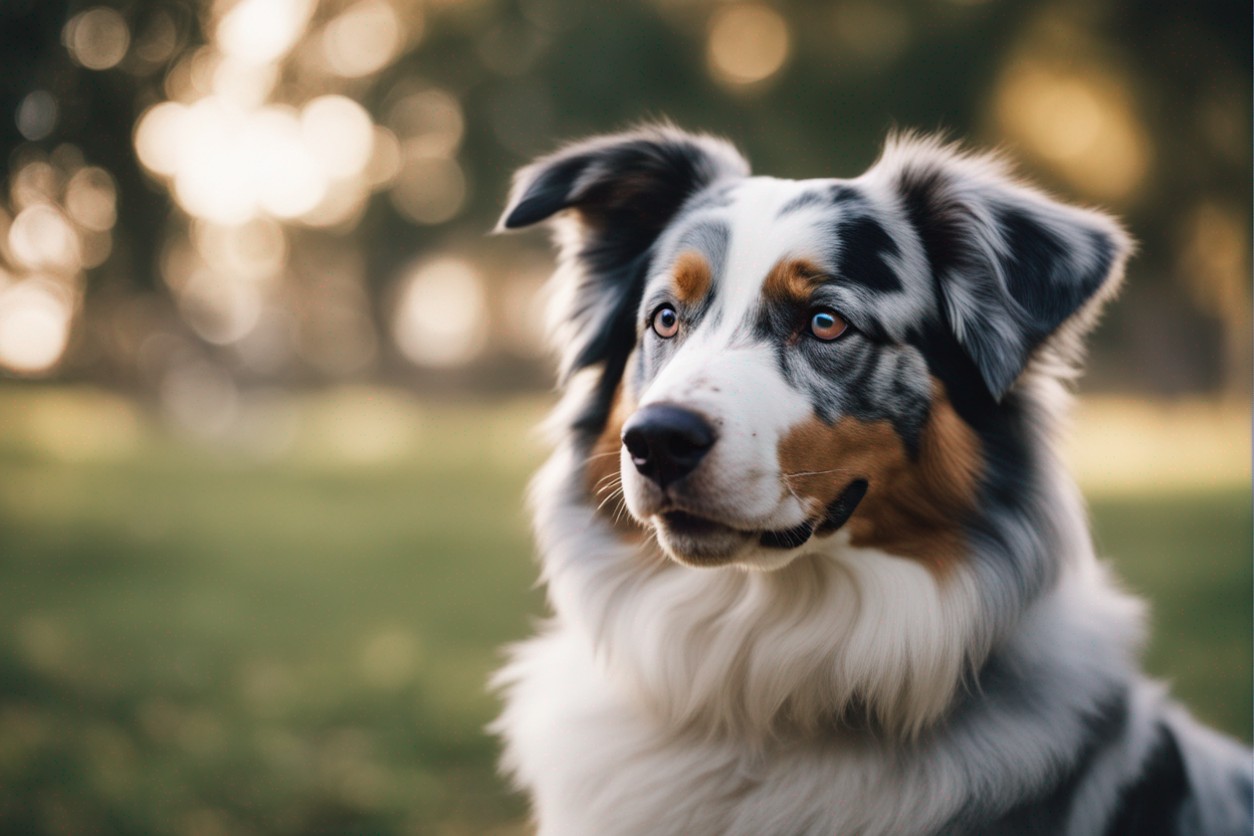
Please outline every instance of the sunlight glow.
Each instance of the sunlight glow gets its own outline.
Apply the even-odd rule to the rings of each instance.
[[[262,308],[261,297],[255,285],[206,270],[194,273],[178,294],[179,308],[188,324],[206,341],[217,344],[233,343],[247,335],[258,322]]]
[[[467,185],[461,168],[455,160],[412,152],[413,148],[406,146],[404,150],[404,164],[390,195],[395,208],[411,220],[422,225],[433,225],[449,221],[461,211],[467,196]]]
[[[742,3],[725,6],[715,14],[710,23],[707,56],[711,72],[718,81],[734,86],[745,86],[763,81],[778,72],[784,64],[790,52],[790,39],[787,24],[780,14],[768,6],[754,3]]]
[[[241,224],[263,211],[280,218],[294,218],[316,207],[325,194],[329,172],[323,161],[329,158],[334,167],[364,166],[369,157],[370,130],[361,124],[358,113],[344,119],[345,107],[337,111],[344,120],[327,130],[317,132],[318,147],[311,150],[296,109],[276,105],[247,110],[211,95],[189,108],[167,102],[147,112],[137,131],[136,144],[141,160],[151,171],[173,177],[175,199],[190,215],[224,225]]]
[[[167,100],[146,110],[137,123],[134,142],[139,159],[148,170],[158,175],[173,176],[177,171],[181,142],[181,126],[187,106]]]
[[[1077,188],[1102,199],[1126,198],[1142,181],[1149,166],[1149,142],[1124,86],[1094,66],[1083,71],[1058,67],[1042,60],[1027,58],[1014,63],[1003,78],[996,96],[996,113],[1001,129],[1063,175]]]
[[[53,283],[39,279],[28,279],[0,291],[0,364],[14,372],[25,375],[37,375],[48,372],[61,357],[68,342],[72,309],[64,296]]]
[[[241,0],[220,19],[216,33],[217,41],[224,53],[250,64],[265,64],[278,60],[293,47],[305,29],[312,12],[312,4],[307,0]]]
[[[462,140],[464,132],[464,118],[461,106],[456,97],[443,89],[431,87],[401,96],[389,109],[386,121],[402,143],[414,153],[430,156],[449,156],[455,153]]]
[[[296,110],[280,106],[262,108],[249,120],[236,153],[237,161],[256,185],[256,203],[279,218],[294,218],[316,206],[326,191],[326,172],[303,141],[300,122]]]
[[[189,106],[168,102],[152,107],[140,120],[134,143],[141,161],[155,175],[172,178],[175,199],[191,216],[224,225],[237,225],[265,213],[280,219],[300,219],[314,226],[332,226],[354,217],[368,195],[367,185],[388,185],[396,176],[400,160],[387,158],[388,151],[399,157],[394,148],[383,147],[380,170],[371,172],[368,183],[361,183],[363,172],[375,163],[377,129],[364,107],[341,95],[324,95],[308,101],[300,111],[288,105],[239,106],[226,96],[210,95]],[[414,211],[419,217],[448,216],[461,207],[462,181],[436,175],[434,194]],[[385,134],[382,141],[395,143],[395,138]]]
[[[420,265],[404,280],[395,309],[393,328],[398,347],[407,358],[419,365],[435,367],[451,367],[466,364],[481,352],[487,341],[487,300],[482,278],[473,265],[461,259],[448,257]]]
[[[112,177],[105,169],[97,167],[87,167],[79,170],[71,178],[66,188],[65,204],[70,217],[81,226],[92,231],[103,232],[112,228],[116,221],[116,188]]]
[[[21,211],[13,221],[9,229],[9,247],[14,260],[21,265],[32,269],[71,273],[77,270],[81,263],[81,257],[78,237],[71,225],[56,207],[46,204],[35,204]]]
[[[382,0],[361,0],[348,8],[327,24],[321,35],[322,54],[331,70],[340,76],[354,78],[363,77],[377,72],[392,61],[404,40],[403,26],[391,4]],[[416,8],[409,21],[410,26],[421,28],[422,17]]]
[[[358,175],[369,162],[373,148],[373,123],[368,113],[361,105],[346,97],[338,95],[326,95],[311,100],[302,108],[301,117],[302,140],[319,161],[327,172],[336,177],[348,177]]]
[[[125,57],[130,45],[130,34],[126,23],[119,11],[106,7],[96,7],[77,14],[69,20],[62,33],[63,42],[75,61],[87,69],[104,70],[114,67]]]
[[[44,159],[34,159],[24,165],[11,176],[10,185],[10,195],[14,211],[20,211],[35,205],[55,203],[61,187],[56,169]]]
[[[269,218],[259,217],[241,225],[226,226],[200,222],[192,224],[192,237],[196,250],[207,264],[214,265],[230,276],[252,282],[260,282],[278,277],[288,256],[287,239],[282,225]]]

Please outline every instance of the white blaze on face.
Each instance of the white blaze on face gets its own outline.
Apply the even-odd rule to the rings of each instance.
[[[714,306],[651,380],[646,381],[636,400],[639,407],[666,402],[698,412],[714,426],[719,439],[684,486],[687,509],[742,530],[781,530],[804,523],[807,509],[788,492],[780,473],[777,452],[781,439],[794,426],[812,416],[813,407],[807,398],[784,379],[773,345],[751,338],[753,312],[761,302],[762,283],[781,259],[817,255],[820,242],[814,213],[800,212],[779,217],[780,208],[811,184],[754,177],[735,188],[730,214],[730,245],[721,275],[715,277]],[[647,517],[651,510],[645,507],[646,480],[636,472],[624,448],[621,462],[627,506],[637,517]],[[668,272],[654,278],[650,285],[672,281]]]
[[[804,521],[805,510],[782,486],[776,452],[782,437],[792,426],[808,417],[812,408],[807,400],[785,382],[770,347],[761,344],[734,348],[716,335],[704,339],[698,332],[646,388],[641,406],[653,403],[671,403],[700,413],[713,425],[719,439],[689,481],[689,499],[700,503],[703,514],[743,530],[788,528]],[[636,482],[641,479],[624,449],[622,463],[628,508],[638,513]]]
[[[731,193],[735,203],[729,208],[730,245],[722,275],[715,278],[718,306],[722,313],[720,330],[726,339],[734,339],[753,309],[760,304],[763,282],[776,264],[786,258],[816,258],[825,244],[816,214],[811,212],[794,212],[779,218],[781,209],[792,199],[814,187],[813,182],[780,180],[761,177],[746,180]]]

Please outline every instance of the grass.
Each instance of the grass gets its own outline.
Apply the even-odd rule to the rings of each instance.
[[[525,635],[542,606],[520,500],[526,478],[543,453],[525,431],[541,414],[536,402],[435,407],[372,391],[332,393],[285,406],[259,406],[265,444],[244,436],[209,447],[157,433],[124,402],[90,393],[12,388],[0,391],[0,833],[515,833],[525,811],[494,774],[495,744],[481,732],[495,707],[483,684],[502,644]],[[1251,520],[1249,488],[1237,484],[1148,494],[1102,493],[1093,506],[1099,543],[1134,588],[1154,601],[1155,635],[1147,660],[1203,718],[1250,739]]]

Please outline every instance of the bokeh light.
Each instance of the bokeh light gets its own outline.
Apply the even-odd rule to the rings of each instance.
[[[85,167],[76,172],[70,179],[66,187],[65,206],[71,218],[83,228],[97,232],[105,232],[112,228],[116,221],[116,186],[112,177],[105,169],[98,167]]]
[[[174,175],[178,167],[179,150],[182,144],[180,133],[186,107],[180,103],[169,101],[152,106],[137,120],[134,143],[139,161],[152,173],[168,177]]]
[[[70,19],[63,30],[63,42],[72,57],[81,65],[91,70],[107,70],[117,65],[125,57],[130,44],[130,33],[125,20],[119,12],[112,8],[100,6],[82,12]]]
[[[308,22],[314,6],[310,0],[239,0],[219,21],[216,32],[216,40],[224,54],[248,64],[259,65],[275,61],[285,55],[296,43]]]
[[[403,354],[415,364],[433,367],[452,367],[468,363],[484,348],[488,336],[487,301],[482,278],[473,265],[463,259],[444,257],[415,267],[403,281],[394,307],[393,330],[397,344]]]
[[[73,228],[58,208],[49,204],[34,204],[22,210],[14,219],[9,229],[8,241],[11,254],[17,263],[32,270],[48,270],[60,272],[72,272],[78,269],[81,263],[78,238]]]
[[[185,320],[197,334],[210,343],[223,344],[235,342],[245,336],[258,322],[262,308],[262,298],[259,290],[253,283],[239,280],[232,276],[217,273],[204,269],[194,273],[180,289],[178,296],[179,307]]]
[[[444,89],[429,87],[395,95],[395,100],[387,110],[386,124],[413,153],[435,156],[447,156],[455,153],[462,139],[465,127],[462,109],[456,97]]]
[[[1150,149],[1126,93],[1126,87],[1096,67],[1062,69],[1042,60],[1026,58],[1010,66],[997,91],[996,110],[999,126],[1005,134],[1035,154],[1081,192],[1102,199],[1124,199],[1141,184],[1150,162]]]
[[[390,194],[393,205],[402,215],[419,224],[434,225],[448,221],[459,213],[467,199],[467,183],[461,167],[456,160],[440,156],[430,156],[425,151],[408,146],[403,147],[404,162]]]
[[[369,114],[361,105],[346,97],[338,95],[325,95],[307,102],[301,110],[302,141],[318,160],[326,172],[335,177],[352,177],[360,173],[369,161],[373,150],[374,126]]]
[[[49,372],[64,353],[69,337],[72,308],[66,294],[53,282],[41,279],[27,279],[0,289],[0,365],[13,372],[24,375],[39,375]]]
[[[716,79],[731,86],[751,85],[766,80],[780,70],[788,57],[790,49],[790,38],[787,23],[779,13],[768,6],[754,3],[732,4],[718,10],[710,21],[707,52],[710,69]]]
[[[49,136],[55,128],[59,112],[55,98],[47,90],[35,90],[25,96],[18,107],[16,115],[16,123],[19,131],[26,140],[36,142]]]
[[[346,9],[328,23],[322,32],[320,41],[323,56],[332,71],[338,75],[353,78],[363,77],[377,72],[392,62],[404,41],[404,32],[407,27],[414,38],[420,35],[423,21],[421,11],[417,10],[407,18],[407,25],[401,22],[394,7],[383,0],[361,0]]]
[[[54,204],[61,189],[60,176],[55,168],[42,156],[36,155],[27,162],[19,162],[10,179],[10,196],[13,207],[19,211],[38,204]]]
[[[205,264],[213,265],[234,278],[256,282],[276,278],[282,271],[289,253],[286,233],[282,225],[269,218],[259,217],[240,225],[228,226],[199,222],[192,225],[192,238],[196,249]]]

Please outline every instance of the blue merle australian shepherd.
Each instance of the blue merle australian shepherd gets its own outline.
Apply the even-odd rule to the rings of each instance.
[[[1144,614],[1095,557],[1081,497],[1057,456],[1056,442],[1081,338],[1119,284],[1131,243],[1116,222],[1101,213],[1064,205],[1010,177],[1001,162],[915,136],[893,138],[872,168],[857,179],[784,180],[750,175],[746,161],[724,141],[660,126],[574,144],[521,170],[501,225],[508,230],[552,220],[560,255],[552,330],[563,361],[556,450],[533,485],[535,524],[553,615],[496,677],[506,705],[493,729],[505,740],[504,767],[530,797],[540,836],[695,834],[1251,834],[1250,752],[1197,724],[1137,670]]]

